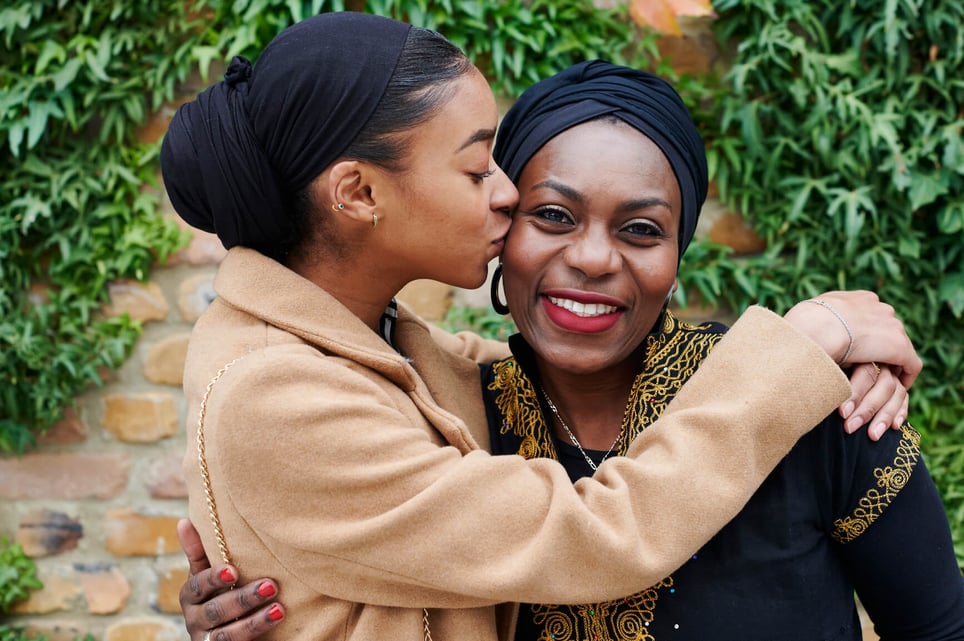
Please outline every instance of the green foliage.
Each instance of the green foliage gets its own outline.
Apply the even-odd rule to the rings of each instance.
[[[0,613],[7,613],[15,602],[24,600],[28,597],[31,590],[36,590],[43,587],[42,583],[37,579],[35,563],[24,552],[19,544],[13,543],[4,537],[0,537]]]
[[[722,283],[709,297],[741,308],[756,301],[783,310],[796,300],[833,288],[872,288],[897,309],[927,364],[919,385],[914,388],[912,415],[916,424],[926,430],[954,430],[964,435],[964,247],[964,80],[957,71],[964,63],[964,43],[958,35],[964,8],[959,2],[911,0],[833,2],[829,1],[717,0],[715,28],[722,39],[739,41],[734,60],[720,92],[703,97],[713,100],[713,115],[702,122],[708,143],[710,165],[724,197],[746,214],[770,246],[765,255],[740,262],[725,257],[705,267],[718,275],[702,279]]]
[[[274,35],[286,26],[322,11],[353,9],[390,17],[439,31],[464,50],[490,80],[495,91],[512,98],[535,82],[580,61],[601,58],[623,63],[649,64],[656,52],[654,40],[634,27],[625,7],[607,10],[597,9],[590,0],[370,0],[363,2],[336,0],[293,1],[287,0],[238,0],[232,3],[207,3],[214,9],[221,28],[213,50],[229,43],[228,55],[241,54],[253,59]]]
[[[769,245],[764,255],[738,260],[724,252],[703,246],[687,256],[682,282],[710,303],[722,302],[738,310],[754,302],[783,311],[796,301],[829,289],[872,289],[898,310],[926,365],[911,395],[911,421],[925,433],[925,452],[946,503],[962,564],[964,560],[964,265],[964,81],[964,41],[960,36],[964,5],[951,0],[853,0],[844,3],[827,0],[716,0],[714,26],[721,41],[736,46],[731,68],[721,83],[696,95],[697,115],[707,141],[709,165],[723,197],[745,214]]]
[[[0,366],[3,384],[0,394],[0,450],[21,452],[35,441],[35,433],[56,421],[73,398],[91,384],[100,384],[99,367],[119,367],[141,329],[127,318],[103,318],[97,313],[107,298],[107,282],[122,278],[145,279],[153,262],[164,259],[184,241],[175,224],[156,215],[157,197],[143,186],[156,186],[156,145],[140,145],[134,136],[147,114],[174,97],[174,85],[186,77],[192,65],[190,36],[201,22],[187,16],[180,2],[27,1],[10,4],[0,11],[0,207]]]
[[[506,341],[510,335],[514,334],[517,330],[511,316],[501,316],[489,308],[482,308],[451,306],[448,311],[445,318],[439,323],[440,327],[451,332],[472,331],[483,337],[502,341]]]

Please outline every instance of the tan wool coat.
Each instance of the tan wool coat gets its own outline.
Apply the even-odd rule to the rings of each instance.
[[[191,441],[184,461],[192,515],[211,559],[221,559],[212,513],[216,513],[230,556],[246,581],[265,576],[278,579],[288,614],[271,638],[291,640],[423,640],[423,607],[435,641],[510,640],[515,609],[501,602],[581,603],[607,600],[634,593],[668,575],[732,518],[794,442],[850,394],[846,378],[822,350],[775,315],[757,307],[744,314],[660,418],[631,445],[628,456],[608,459],[594,476],[573,484],[555,460],[490,455],[476,360],[504,356],[506,348],[465,336],[436,339],[426,324],[401,306],[395,335],[401,355],[322,289],[252,250],[230,250],[216,277],[217,298],[197,323],[191,340],[184,384],[190,417],[197,417],[207,388],[225,364],[205,403],[202,442],[213,502],[206,501],[196,442]],[[189,419],[189,436],[197,433],[197,419]]]

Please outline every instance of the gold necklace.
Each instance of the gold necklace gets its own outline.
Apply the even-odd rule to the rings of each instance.
[[[568,435],[571,441],[577,448],[583,456],[587,463],[594,472],[597,470],[597,465],[589,456],[562,417],[544,388],[540,386],[540,390],[553,414]],[[600,461],[600,465],[608,458],[621,439],[625,429],[626,420],[624,412],[624,418],[620,430],[612,444]]]

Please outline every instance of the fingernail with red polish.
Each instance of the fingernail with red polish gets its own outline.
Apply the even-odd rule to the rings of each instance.
[[[236,579],[233,570],[230,568],[224,568],[220,573],[220,578],[223,582],[228,583],[233,583]]]
[[[269,582],[265,581],[258,586],[257,591],[260,596],[264,598],[272,597],[276,594],[276,590],[274,586]]]
[[[273,621],[277,621],[283,618],[284,614],[280,606],[274,603],[268,610],[268,617]]]

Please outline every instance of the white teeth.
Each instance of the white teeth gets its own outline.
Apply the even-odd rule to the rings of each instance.
[[[594,317],[612,313],[616,311],[617,307],[601,304],[584,304],[568,299],[559,298],[548,296],[549,300],[555,305],[565,309],[580,317]]]

